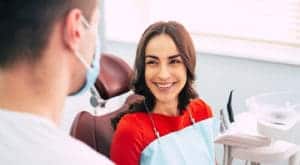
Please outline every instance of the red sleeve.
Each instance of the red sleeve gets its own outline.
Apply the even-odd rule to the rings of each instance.
[[[141,132],[138,127],[132,124],[136,122],[130,120],[124,116],[119,123],[116,131],[113,138],[111,147],[110,156],[112,161],[113,161],[118,165],[139,165],[140,157],[142,150],[141,144],[142,140]]]

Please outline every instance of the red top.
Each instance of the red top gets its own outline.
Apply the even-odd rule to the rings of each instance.
[[[112,160],[118,165],[138,165],[140,161],[140,157],[142,152],[146,146],[156,139],[150,119],[146,112],[137,112],[135,113],[127,114],[120,120],[113,138],[110,155]],[[177,131],[186,127],[192,124],[188,112],[184,110],[183,114],[179,116],[169,116],[158,114],[152,113],[153,118],[155,125],[161,136],[163,136],[169,133]],[[196,122],[212,117],[212,112],[209,106],[205,102],[200,99],[196,99],[191,101],[187,108],[192,112],[192,116],[195,118]]]

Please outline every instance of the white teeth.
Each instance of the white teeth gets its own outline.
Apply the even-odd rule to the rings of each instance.
[[[163,84],[156,83],[158,84],[156,85],[160,88],[166,88],[171,87],[173,83]]]

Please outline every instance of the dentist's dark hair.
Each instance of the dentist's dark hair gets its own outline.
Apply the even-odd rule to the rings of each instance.
[[[156,101],[155,97],[149,89],[146,84],[145,79],[145,50],[149,41],[154,37],[163,34],[169,35],[174,42],[179,52],[187,71],[187,81],[185,85],[179,95],[178,100],[178,108],[181,114],[186,107],[189,104],[190,100],[198,97],[197,93],[193,87],[193,83],[195,79],[196,52],[191,38],[188,32],[183,25],[177,22],[173,21],[167,22],[158,22],[151,25],[146,29],[141,38],[138,44],[135,61],[134,70],[134,76],[132,82],[132,88],[135,94],[141,95],[145,97],[145,103],[140,103],[132,104],[129,109],[129,110],[118,115],[116,118],[112,119],[112,125],[116,130],[117,124],[122,117],[126,114],[140,111],[147,112],[146,105],[149,111],[153,111]]]
[[[84,16],[89,20],[99,1],[97,0],[1,0],[0,5],[0,69],[8,68],[19,62],[26,60],[29,63],[34,63],[42,56],[44,48],[47,46],[49,37],[53,29],[55,23],[59,20],[64,20],[69,11],[76,8],[81,10]]]

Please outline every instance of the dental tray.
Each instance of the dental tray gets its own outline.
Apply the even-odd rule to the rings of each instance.
[[[215,143],[238,147],[243,148],[252,148],[266,146],[270,144],[272,139],[266,136],[262,135],[256,131],[256,121],[257,121],[255,117],[252,113],[247,112],[243,112],[237,116],[236,121],[230,125],[229,129],[227,130],[223,133],[218,135],[215,139]]]
[[[216,137],[215,142],[215,143],[228,145],[231,146],[243,148],[252,148],[266,146],[270,144],[271,143],[271,139],[267,137],[258,135],[254,135],[236,132],[237,131],[226,131],[226,132]]]

